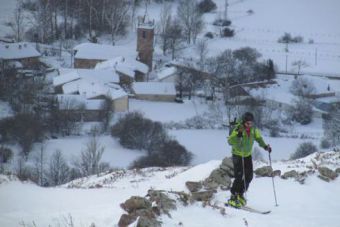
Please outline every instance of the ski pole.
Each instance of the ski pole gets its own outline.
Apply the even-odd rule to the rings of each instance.
[[[274,177],[272,172],[272,182],[274,195],[275,201],[276,206],[278,206],[276,194],[275,186],[274,181]],[[268,152],[269,156],[269,160],[271,169],[273,169],[272,166],[271,158],[271,154],[269,153]]]
[[[243,173],[243,177],[244,191],[245,198],[247,198],[246,192],[247,190],[246,186],[245,171],[245,165],[244,158],[242,155],[242,163]]]

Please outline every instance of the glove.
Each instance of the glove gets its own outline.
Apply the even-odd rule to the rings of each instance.
[[[271,153],[272,149],[270,146],[271,145],[267,145],[263,148],[270,153]]]
[[[240,139],[243,135],[243,132],[241,127],[239,130],[238,128],[238,133],[237,135]]]

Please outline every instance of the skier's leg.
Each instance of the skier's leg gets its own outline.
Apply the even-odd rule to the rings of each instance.
[[[230,189],[232,195],[243,193],[244,189],[243,175],[242,158],[242,157],[235,155],[232,156],[234,168],[234,178],[235,176],[233,183],[231,190]]]
[[[252,156],[251,156],[244,158],[245,170],[245,175],[246,189],[244,190],[247,190],[253,178],[253,167]]]

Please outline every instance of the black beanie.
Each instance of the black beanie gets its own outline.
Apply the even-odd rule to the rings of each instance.
[[[252,113],[248,112],[244,113],[244,114],[242,118],[243,123],[249,121],[254,121],[254,115]]]

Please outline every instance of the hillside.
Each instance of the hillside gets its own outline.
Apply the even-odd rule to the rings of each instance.
[[[201,181],[210,175],[211,171],[219,167],[222,162],[217,160],[191,167],[151,168],[129,171],[121,170],[77,180],[56,188],[42,188],[28,182],[20,182],[15,179],[1,175],[0,195],[1,203],[0,207],[1,217],[0,222],[1,226],[16,226],[20,221],[30,227],[34,222],[36,226],[68,226],[66,223],[72,220],[75,226],[89,226],[93,222],[96,227],[115,226],[124,212],[119,205],[132,196],[139,196],[144,197],[149,189],[173,192],[178,191],[189,192],[185,185],[186,181]],[[292,178],[285,180],[275,176],[275,183],[279,206],[275,208],[271,177],[256,177],[247,193],[248,202],[250,206],[265,210],[269,209],[273,213],[264,216],[230,208],[225,208],[225,215],[221,215],[219,210],[209,206],[202,208],[202,202],[197,202],[184,206],[180,201],[176,202],[177,209],[170,211],[171,218],[164,214],[158,218],[164,226],[187,226],[193,227],[200,226],[246,226],[245,221],[250,226],[338,226],[340,219],[338,212],[340,205],[336,199],[330,199],[340,193],[340,183],[339,178],[330,182],[326,182],[318,178],[319,173],[318,171],[309,174],[302,185]],[[296,170],[301,173],[306,170],[315,170],[316,166],[327,166],[333,170],[340,167],[340,157],[338,152],[329,152],[325,153],[317,153],[299,160],[283,162],[275,162],[273,166],[275,170],[281,170],[283,174],[288,170]],[[229,196],[229,192],[218,189],[210,203],[222,206]],[[257,163],[256,168],[265,165],[265,163]]]

